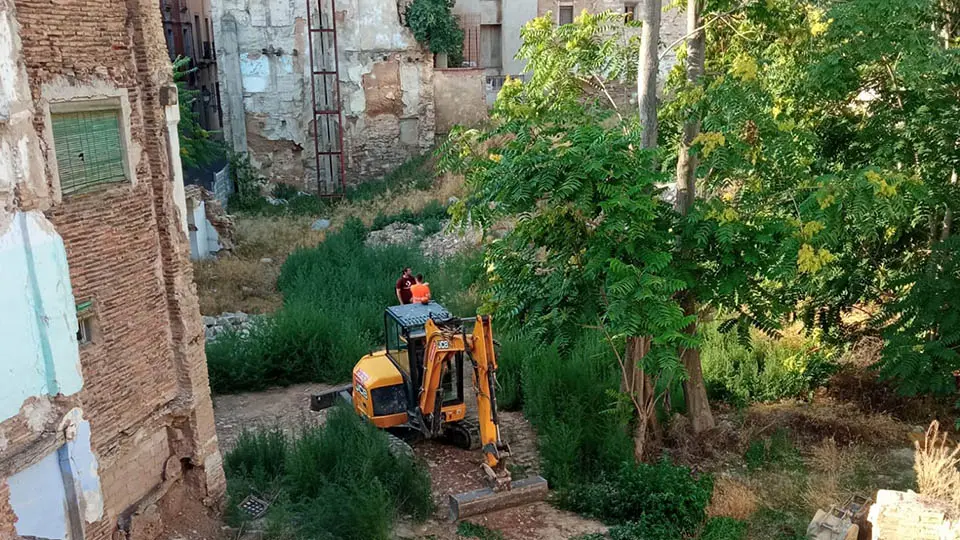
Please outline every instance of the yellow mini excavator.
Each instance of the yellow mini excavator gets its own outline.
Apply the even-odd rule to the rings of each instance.
[[[455,520],[477,514],[541,500],[547,495],[547,482],[538,475],[513,481],[505,465],[510,449],[501,438],[496,399],[496,358],[490,316],[479,316],[474,319],[458,319],[435,301],[424,304],[409,304],[386,308],[384,316],[386,348],[363,357],[353,368],[353,383],[311,397],[311,409],[318,411],[332,406],[339,396],[351,403],[356,412],[392,434],[412,434],[421,438],[438,439],[466,449],[480,449],[486,488],[449,496],[451,518]],[[468,418],[464,387],[465,372],[472,369],[472,380],[477,402],[477,419]],[[392,435],[393,444],[400,441]]]

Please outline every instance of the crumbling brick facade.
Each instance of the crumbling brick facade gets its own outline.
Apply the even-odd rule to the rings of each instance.
[[[64,371],[47,365],[47,388],[24,401],[17,415],[0,418],[0,538],[5,540],[28,525],[32,509],[18,502],[14,486],[55,453],[91,460],[93,465],[74,471],[75,485],[65,480],[67,503],[79,501],[78,512],[65,527],[75,535],[79,527],[86,539],[152,538],[161,532],[170,498],[186,504],[217,506],[225,488],[206,371],[203,334],[182,213],[178,156],[171,154],[171,114],[176,114],[176,95],[156,1],[138,0],[0,0],[1,21],[0,38],[11,39],[13,51],[0,62],[10,64],[22,90],[4,97],[18,113],[0,119],[1,165],[40,160],[37,167],[13,167],[9,185],[0,180],[0,259],[6,230],[32,219],[54,244],[61,241],[69,277],[56,283],[64,300],[88,306],[89,342],[78,344],[72,313],[66,325],[48,324],[39,342],[72,342],[79,361],[78,391],[57,383]],[[128,181],[102,185],[83,193],[62,195],[51,124],[51,110],[99,100],[118,102]],[[31,362],[29,343],[0,364]],[[38,346],[37,358],[54,358],[60,349]],[[22,247],[28,258],[34,253],[27,238]]]

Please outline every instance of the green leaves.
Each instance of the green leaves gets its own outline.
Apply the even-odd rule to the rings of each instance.
[[[452,11],[455,0],[415,0],[405,8],[405,24],[410,28],[418,42],[428,46],[433,54],[446,53],[451,57],[451,67],[458,67],[460,62],[456,61],[462,54],[464,33]]]

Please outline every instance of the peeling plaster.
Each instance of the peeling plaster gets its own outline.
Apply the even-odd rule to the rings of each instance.
[[[0,230],[0,304],[0,341],[6,348],[0,366],[0,422],[17,414],[23,405],[31,428],[43,425],[42,417],[50,407],[45,399],[24,403],[32,397],[75,394],[83,385],[76,339],[77,318],[63,241],[41,212],[15,212],[5,228]]]

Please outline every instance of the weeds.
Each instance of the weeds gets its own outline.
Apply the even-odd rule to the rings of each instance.
[[[747,486],[743,483],[727,477],[718,477],[714,483],[714,490],[707,511],[707,515],[713,518],[721,517],[732,518],[736,520],[745,520],[751,517],[756,511],[758,506],[757,495]]]
[[[755,439],[751,441],[744,456],[744,460],[751,471],[775,466],[779,468],[787,468],[794,469],[803,465],[800,455],[790,439],[787,431],[781,428],[776,430],[770,437]]]
[[[332,410],[324,426],[304,429],[290,439],[277,429],[242,434],[234,449],[225,456],[225,464],[232,509],[251,489],[275,501],[266,517],[268,530],[278,535],[329,540],[385,540],[389,538],[393,523],[402,514],[418,520],[426,519],[432,511],[429,477],[423,467],[410,459],[391,455],[385,435],[345,407]],[[235,511],[230,517],[235,521],[240,518]]]
[[[617,473],[603,475],[599,481],[576,486],[562,495],[561,503],[572,510],[608,523],[626,526],[619,536],[626,539],[630,529],[639,528],[646,531],[656,530],[661,532],[660,538],[679,537],[696,529],[705,517],[705,510],[713,488],[713,479],[707,475],[694,477],[688,468],[675,466],[665,460],[654,464],[624,464]]]
[[[357,220],[351,220],[339,231],[327,235],[326,240],[313,248],[297,250],[287,258],[276,282],[284,300],[282,308],[270,316],[260,318],[245,334],[225,333],[206,347],[211,388],[217,393],[259,390],[272,386],[311,381],[337,383],[348,379],[352,366],[363,356],[383,346],[383,309],[396,303],[394,283],[402,268],[407,265],[425,274],[432,283],[434,296],[450,309],[462,308],[471,302],[463,300],[462,278],[448,274],[447,267],[424,257],[414,248],[407,246],[368,247],[364,245],[367,229]],[[480,260],[474,255],[462,255],[449,267],[449,271],[461,271]]]
[[[503,534],[498,531],[492,530],[480,525],[465,521],[463,521],[458,524],[456,532],[458,536],[465,538],[475,538],[481,540],[504,540]]]
[[[596,336],[586,336],[563,355],[555,346],[542,346],[535,342],[522,339],[516,343],[507,338],[500,361],[507,373],[518,370],[514,363],[520,363],[519,371],[526,382],[522,387],[524,412],[537,429],[544,474],[553,486],[562,489],[594,479],[604,472],[616,472],[624,461],[632,461],[633,443],[627,432],[630,410],[618,405],[619,371],[607,345]]]
[[[960,517],[960,457],[960,442],[953,448],[947,442],[947,433],[939,433],[939,425],[938,421],[933,421],[928,428],[922,446],[919,441],[915,443],[916,450],[914,467],[917,477],[918,492],[926,497],[942,502],[950,507],[952,517]]]
[[[747,523],[730,517],[716,517],[708,520],[700,537],[700,540],[741,540],[746,538],[747,528]]]
[[[823,383],[835,369],[837,352],[822,345],[814,338],[805,336],[801,328],[797,326],[786,330],[783,337],[774,339],[752,331],[749,349],[742,344],[735,333],[719,333],[717,323],[702,326],[703,343],[701,347],[701,357],[705,380],[712,398],[726,400],[740,406],[753,402],[772,401],[785,398],[807,398],[813,390]]]

